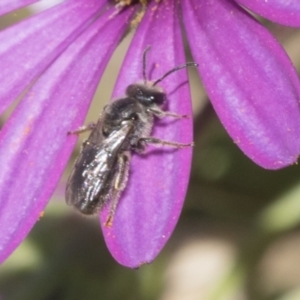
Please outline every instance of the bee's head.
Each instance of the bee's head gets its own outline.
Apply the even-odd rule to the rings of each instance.
[[[142,104],[145,106],[150,106],[155,105],[162,106],[166,101],[166,94],[158,87],[145,84],[132,84],[127,87],[126,91],[126,95],[129,97],[136,99]]]

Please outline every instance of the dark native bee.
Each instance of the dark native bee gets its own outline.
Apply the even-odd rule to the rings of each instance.
[[[184,144],[171,141],[165,141],[150,135],[153,127],[154,117],[162,118],[166,117],[181,118],[185,118],[189,116],[162,110],[161,108],[167,99],[166,94],[157,84],[172,73],[183,68],[191,66],[197,67],[199,65],[192,62],[176,67],[169,71],[153,83],[147,81],[146,74],[146,54],[149,49],[148,46],[143,55],[143,84],[138,83],[129,85],[126,90],[126,96],[116,101],[105,106],[97,123],[82,127],[68,134],[78,134],[91,129],[90,137],[83,143],[81,151],[76,161],[72,172],[68,180],[66,188],[66,200],[67,204],[72,205],[82,213],[86,215],[91,215],[97,213],[106,205],[110,202],[110,208],[108,217],[105,225],[109,227],[112,225],[113,219],[121,192],[125,189],[129,173],[129,167],[132,153],[140,154],[144,152],[147,144],[163,145],[173,147],[178,149],[193,146],[193,143],[188,144]]]

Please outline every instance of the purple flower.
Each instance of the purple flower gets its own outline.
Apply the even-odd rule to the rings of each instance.
[[[106,0],[68,0],[0,32],[0,108],[2,113],[27,88],[32,85],[0,132],[0,161],[2,168],[0,175],[0,255],[1,262],[16,248],[33,226],[54,190],[66,165],[76,141],[76,136],[67,136],[67,132],[75,129],[82,124],[95,90],[107,63],[137,11],[138,3],[118,12],[114,5],[108,5]],[[127,85],[142,79],[142,54],[147,46],[151,46],[148,61],[150,79],[157,78],[170,69],[185,62],[181,23],[182,21],[194,59],[199,65],[199,72],[212,103],[223,124],[237,145],[255,162],[265,168],[276,169],[295,163],[299,154],[300,142],[300,116],[299,103],[300,87],[297,75],[287,55],[271,34],[247,12],[238,3],[278,23],[300,27],[300,4],[298,0],[289,1],[229,0],[163,0],[149,2],[143,19],[138,27],[123,64],[114,92],[114,97],[122,96]],[[150,146],[146,156],[133,155],[129,183],[119,203],[112,228],[104,227],[108,210],[101,212],[100,218],[106,242],[110,251],[117,261],[126,266],[135,267],[152,261],[167,241],[177,222],[185,196],[190,169],[191,149],[155,152]],[[191,106],[186,71],[182,70],[167,77],[161,84],[168,95],[168,110],[191,115]],[[190,118],[173,122],[167,118],[156,125],[153,135],[164,139],[187,143],[192,142],[192,126]],[[37,1],[29,0],[1,0],[0,13],[3,14]]]

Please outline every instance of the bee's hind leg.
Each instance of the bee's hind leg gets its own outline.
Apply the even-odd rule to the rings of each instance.
[[[192,147],[194,146],[194,143],[185,144],[171,141],[168,141],[153,137],[149,136],[151,137],[144,137],[139,139],[139,144],[149,144],[158,145],[167,146],[179,149],[181,148]]]
[[[111,227],[112,225],[114,216],[118,203],[121,192],[125,189],[128,178],[129,168],[130,157],[130,153],[128,152],[124,152],[120,154],[119,153],[117,164],[117,171],[113,179],[113,186],[110,193],[110,197],[111,201],[109,213],[106,221],[105,224],[106,227]]]

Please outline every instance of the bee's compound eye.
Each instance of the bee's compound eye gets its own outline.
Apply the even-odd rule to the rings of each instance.
[[[133,84],[128,86],[126,90],[126,94],[130,97],[137,100],[141,103],[146,106],[150,106],[154,104],[160,106],[164,104],[166,100],[166,94],[155,87],[150,87],[145,85],[137,84]]]
[[[162,92],[153,92],[152,97],[152,102],[155,103],[155,104],[160,106],[164,104],[166,100],[166,94]]]

